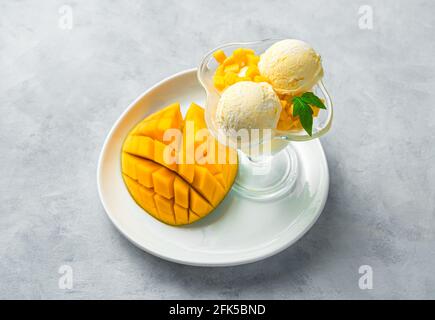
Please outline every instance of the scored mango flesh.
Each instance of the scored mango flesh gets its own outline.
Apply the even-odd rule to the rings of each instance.
[[[201,107],[192,103],[183,121],[179,106],[177,102],[149,116],[134,127],[127,137],[123,145],[121,158],[123,179],[130,193],[134,199],[144,210],[157,219],[170,225],[182,225],[192,223],[204,217],[216,208],[230,190],[236,176],[238,167],[236,151],[218,143],[205,128],[204,111]],[[181,130],[182,136],[181,142],[174,139],[165,142],[165,132],[169,129]],[[209,144],[213,144],[215,148],[204,148],[204,140]],[[198,137],[199,130],[208,134],[203,137]],[[210,154],[210,150],[215,150],[214,154]],[[174,144],[175,148],[170,148]],[[192,136],[188,137],[189,132]],[[190,155],[199,155],[194,157]],[[170,159],[175,161],[166,161]]]
[[[240,81],[269,82],[267,78],[261,75],[258,68],[259,56],[255,54],[254,50],[247,48],[239,48],[234,50],[232,54],[227,57],[223,50],[217,50],[212,54],[219,65],[216,70],[213,77],[213,81],[215,88],[219,91],[223,91],[228,87]],[[278,97],[280,98],[282,109],[276,129],[285,131],[290,130],[302,130],[303,128],[299,118],[299,116],[293,116],[293,109],[292,96],[281,95],[277,93]],[[313,117],[317,117],[319,113],[320,109],[316,107],[310,106],[313,110]]]

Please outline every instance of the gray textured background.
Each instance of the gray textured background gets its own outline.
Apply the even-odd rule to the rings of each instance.
[[[368,298],[435,298],[435,114],[434,110],[435,60],[435,1],[184,1],[1,1],[0,9],[0,298]],[[115,230],[103,211],[96,190],[96,164],[103,141],[113,123],[131,101],[155,82],[178,71],[195,66],[203,54],[211,48],[229,41],[254,40],[268,37],[297,37],[312,43],[323,56],[327,84],[336,106],[336,117],[332,131],[322,140],[330,166],[331,188],[325,211],[310,232],[295,245],[277,256],[251,265],[220,269],[187,267],[163,261],[137,249]],[[66,263],[74,268],[74,290],[58,289],[58,267]],[[358,8],[364,4],[372,4],[374,13],[374,30],[358,29]],[[362,291],[358,287],[358,266],[370,264],[374,271],[374,289]],[[73,8],[74,26],[71,31],[58,28],[59,9],[64,3]]]

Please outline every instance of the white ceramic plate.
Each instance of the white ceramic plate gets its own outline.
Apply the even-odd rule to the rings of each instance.
[[[161,223],[142,210],[130,196],[121,177],[120,154],[123,141],[131,128],[146,116],[173,102],[180,102],[184,114],[191,102],[203,105],[206,94],[196,78],[196,69],[191,69],[174,75],[160,82],[143,94],[127,108],[114,125],[105,141],[98,163],[97,182],[101,201],[110,219],[123,235],[133,243],[147,252],[167,260],[184,264],[202,266],[226,266],[243,264],[260,260],[280,252],[298,240],[314,224],[324,207],[329,189],[329,177],[327,163],[321,144],[318,139],[307,142],[296,142],[292,144],[296,151],[299,159],[299,179],[292,194],[273,203],[256,202],[241,197],[232,190],[216,210],[205,218],[189,226],[174,227]]]

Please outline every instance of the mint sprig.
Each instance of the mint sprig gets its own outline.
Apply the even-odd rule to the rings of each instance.
[[[312,136],[313,115],[313,111],[311,107],[312,105],[321,109],[326,109],[326,107],[322,101],[315,94],[311,92],[307,92],[297,97],[293,97],[292,101],[293,103],[293,116],[299,116],[300,121],[302,126],[309,135]]]
[[[303,101],[310,105],[316,106],[317,107],[321,109],[326,109],[326,107],[322,101],[322,100],[317,97],[314,93],[310,92],[305,92],[301,97]]]

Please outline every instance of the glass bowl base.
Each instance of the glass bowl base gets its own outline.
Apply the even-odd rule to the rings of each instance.
[[[298,176],[298,159],[296,153],[290,143],[287,147],[275,155],[259,159],[253,159],[239,151],[239,168],[238,173],[233,189],[243,197],[259,201],[266,201],[275,200],[288,194],[292,191]]]

